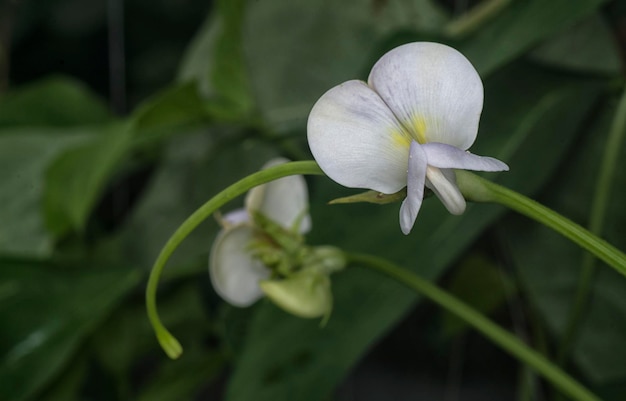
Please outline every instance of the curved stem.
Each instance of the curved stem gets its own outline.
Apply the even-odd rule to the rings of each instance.
[[[542,355],[530,348],[516,337],[496,324],[474,309],[428,281],[407,270],[395,265],[384,259],[369,255],[349,253],[345,255],[349,261],[378,271],[396,280],[409,288],[418,292],[468,323],[506,351],[531,367],[537,372],[574,400],[581,401],[600,401],[597,397],[551,362]]]
[[[579,225],[537,202],[509,189],[486,180],[474,174],[459,169],[456,173],[458,186],[467,200],[482,202],[491,202],[503,205],[543,224],[561,234],[606,263],[621,274],[626,276],[626,255],[610,244]]]
[[[254,187],[286,176],[295,175],[323,175],[322,171],[314,161],[302,161],[300,162],[290,162],[262,170],[244,178],[228,187],[216,195],[198,209],[180,225],[163,247],[152,268],[146,290],[146,305],[148,316],[160,344],[169,357],[173,359],[178,358],[182,353],[182,347],[176,339],[163,325],[159,317],[156,304],[156,295],[159,279],[166,263],[176,248],[195,228],[225,204]]]
[[[590,213],[589,230],[593,233],[599,235],[603,229],[612,182],[614,178],[619,155],[622,150],[622,146],[626,132],[626,91],[624,91],[618,106],[606,143]],[[582,266],[573,305],[568,316],[566,328],[558,354],[558,363],[564,364],[570,349],[575,340],[578,326],[583,313],[586,307],[589,294],[595,271],[594,258],[589,254],[585,254],[582,261]]]

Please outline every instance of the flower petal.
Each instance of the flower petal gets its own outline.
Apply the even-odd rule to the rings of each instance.
[[[240,225],[235,227],[221,231],[213,244],[209,261],[209,271],[212,284],[216,292],[225,300],[234,306],[245,307],[250,305],[260,298],[263,294],[259,286],[259,281],[268,278],[270,274],[269,270],[259,261],[253,258],[247,250],[249,244],[253,238],[253,229],[247,225]]]
[[[278,179],[256,187],[248,192],[245,202],[247,210],[255,210],[262,213],[266,217],[286,228],[291,228],[295,223],[299,221],[299,232],[303,234],[310,231],[312,225],[310,216],[308,213],[308,192],[306,182],[303,176],[299,175],[295,175]],[[276,158],[271,160],[263,166],[263,169],[288,162],[290,160],[283,158]]]
[[[466,206],[466,202],[457,185],[454,171],[450,169],[440,169],[428,165],[426,175],[426,186],[431,189],[444,205],[451,214],[458,215],[462,214],[465,210]]]
[[[427,159],[421,145],[413,141],[410,146],[408,165],[407,196],[402,203],[400,210],[400,224],[402,232],[406,235],[409,234],[415,222],[423,200],[425,180],[427,168]]]
[[[483,104],[483,87],[480,77],[469,61],[455,49],[442,44],[426,42],[416,42],[397,47],[384,55],[373,67],[368,80],[369,85],[379,94],[398,119],[420,143],[439,142],[455,146],[464,150],[468,149],[475,140]]]
[[[309,145],[314,156],[321,168],[331,179],[347,187],[372,189],[387,194],[397,192],[406,185],[406,171],[410,138],[399,124],[392,113],[379,96],[362,81],[352,80],[332,88],[321,97],[314,106],[309,116],[307,129]]]
[[[428,143],[422,146],[427,157],[429,165],[440,168],[449,168],[479,171],[509,171],[509,166],[495,158],[480,156],[462,150],[453,146],[441,143]]]
[[[242,209],[237,209],[229,212],[223,215],[220,222],[224,228],[229,228],[236,225],[250,221],[250,217],[246,209],[240,208]]]

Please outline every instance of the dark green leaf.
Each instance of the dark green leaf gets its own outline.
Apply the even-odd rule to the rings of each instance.
[[[44,395],[36,400],[38,401],[80,401],[80,392],[82,388],[88,368],[87,359],[83,356],[79,356],[71,361],[69,367],[54,381],[52,385],[44,390]]]
[[[0,320],[7,329],[0,332],[0,386],[2,398],[14,401],[25,400],[34,394],[60,371],[85,337],[105,317],[127,292],[137,284],[140,277],[137,271],[126,269],[105,269],[60,270],[51,266],[26,262],[0,261]]]
[[[598,13],[589,18],[576,24],[572,27],[547,41],[530,54],[533,59],[549,65],[569,70],[590,73],[609,75],[618,75],[622,70],[622,64],[618,44],[609,25]]]
[[[55,160],[48,170],[46,177],[46,184],[44,192],[44,207],[47,227],[57,235],[61,235],[70,230],[82,230],[91,211],[108,180],[130,148],[131,138],[131,131],[129,125],[118,123],[105,128],[98,137],[89,143],[74,148],[67,151]]]
[[[211,106],[214,113],[228,119],[245,118],[252,112],[253,102],[250,90],[250,84],[243,58],[242,41],[242,26],[246,2],[242,0],[221,0],[216,2],[216,6],[211,16],[207,19],[189,48],[180,70],[179,78],[184,81],[192,80],[197,82],[204,97],[211,100]]]
[[[459,50],[469,58],[477,69],[483,76],[487,75],[525,53],[540,42],[592,14],[608,0],[582,0],[573,2],[569,0],[555,0],[547,2],[542,0],[529,0],[525,1],[514,1],[499,15],[484,26],[460,46]]]
[[[140,143],[164,139],[168,134],[187,132],[190,126],[208,121],[208,111],[198,92],[196,83],[186,83],[172,86],[164,90],[138,107],[133,116],[135,136],[134,140]]]
[[[198,393],[201,388],[211,383],[221,371],[223,363],[221,355],[214,351],[210,351],[197,347],[191,347],[186,350],[180,360],[174,361],[167,361],[159,370],[155,378],[139,396],[135,399],[139,401],[165,401],[193,399],[194,395]]]
[[[78,125],[103,123],[111,118],[105,105],[81,83],[71,78],[65,77],[50,77],[15,90],[0,98],[0,127],[13,126],[33,126],[66,127]]]
[[[513,295],[513,285],[508,276],[483,254],[473,254],[463,260],[460,265],[455,271],[448,287],[450,293],[470,306],[486,315],[493,312]],[[445,339],[449,339],[468,329],[468,324],[455,315],[443,310],[442,334]]]
[[[46,257],[51,251],[53,238],[45,227],[42,210],[45,175],[46,170],[56,156],[65,150],[94,138],[95,132],[86,129],[16,128],[0,130],[0,222],[0,253]]]
[[[138,298],[132,303],[126,303],[123,308],[119,308],[99,329],[93,337],[94,350],[103,367],[117,379],[121,398],[129,398],[131,389],[137,385],[132,382],[132,373],[137,367],[138,362],[148,357],[153,361],[152,365],[161,372],[151,376],[148,386],[141,391],[154,395],[160,391],[169,394],[171,399],[189,399],[189,394],[182,396],[185,391],[190,392],[197,389],[204,382],[210,380],[211,372],[217,372],[222,364],[222,357],[214,350],[204,345],[206,337],[210,335],[211,321],[200,297],[203,286],[197,284],[195,276],[191,284],[183,285],[161,294],[159,301],[159,311],[164,324],[175,333],[185,345],[185,351],[180,359],[172,362],[159,348],[154,332],[146,316],[145,305],[142,298]],[[173,396],[172,391],[177,391],[179,396]]]

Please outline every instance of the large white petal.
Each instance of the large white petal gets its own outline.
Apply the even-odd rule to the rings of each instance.
[[[508,165],[497,159],[489,157],[475,155],[466,151],[460,149],[453,146],[440,143],[429,143],[422,146],[428,160],[429,165],[440,168],[449,168],[479,171],[509,171]]]
[[[439,142],[455,146],[464,150],[468,149],[475,140],[483,104],[483,87],[480,77],[469,61],[455,49],[442,44],[426,42],[417,42],[400,46],[386,53],[373,67],[368,80],[369,85],[378,93],[400,121],[406,126],[420,143]]]
[[[297,219],[301,219],[299,229],[300,233],[305,233],[311,230],[311,219],[308,213],[308,192],[306,182],[303,176],[299,175],[295,175],[282,178],[256,187],[249,191],[245,201],[246,209],[258,211],[275,222],[286,228],[291,228]],[[290,160],[283,158],[276,158],[271,160],[263,166],[263,169],[288,162]]]
[[[321,97],[314,106],[309,116],[307,129],[309,145],[313,155],[323,171],[333,180],[344,186],[358,188],[366,188],[389,194],[397,192],[406,185],[407,167],[410,139],[380,97],[362,81],[352,80],[332,88]]]
[[[407,196],[402,203],[400,210],[400,224],[402,232],[406,235],[409,234],[415,222],[423,201],[425,180],[427,167],[427,161],[421,145],[414,141],[411,144],[408,165]]]
[[[243,307],[249,306],[261,297],[263,293],[259,286],[259,281],[266,279],[270,276],[269,270],[259,261],[253,258],[247,250],[250,242],[253,238],[253,229],[247,225],[240,225],[235,227],[221,231],[213,244],[209,261],[209,271],[212,284],[216,292],[225,300],[233,305]]]

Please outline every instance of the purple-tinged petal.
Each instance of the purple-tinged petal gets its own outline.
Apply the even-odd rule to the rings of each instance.
[[[415,222],[423,201],[424,189],[427,166],[426,156],[421,145],[414,141],[410,145],[408,164],[407,196],[402,203],[400,210],[400,224],[402,232],[406,235],[409,234]]]
[[[423,145],[423,149],[427,157],[429,165],[438,168],[450,168],[477,171],[509,171],[508,165],[494,158],[476,155],[447,144],[431,142]]]
[[[221,217],[221,225],[227,228],[240,224],[248,222],[251,220],[247,210],[242,208],[241,209],[237,209],[229,212],[225,214]]]

